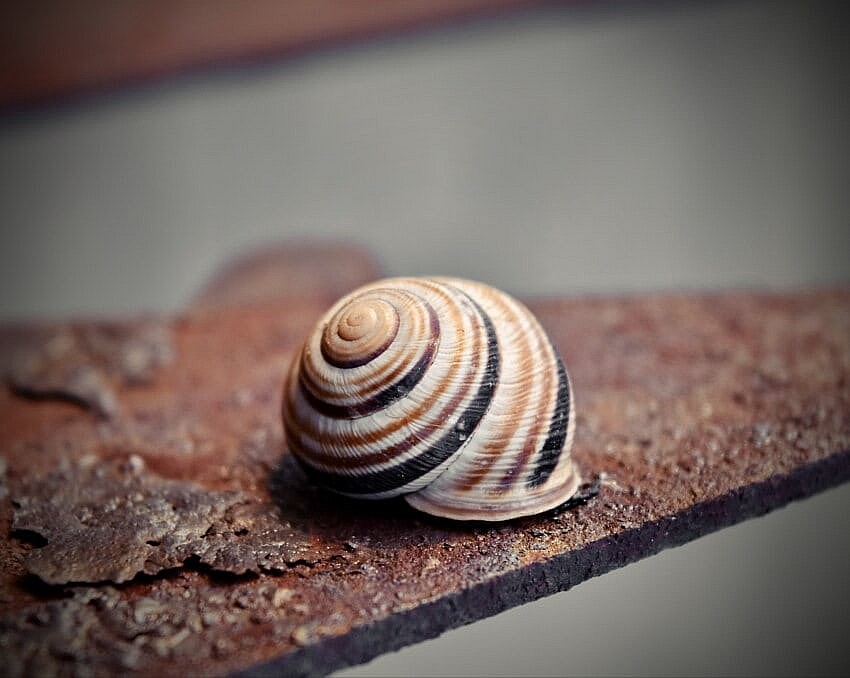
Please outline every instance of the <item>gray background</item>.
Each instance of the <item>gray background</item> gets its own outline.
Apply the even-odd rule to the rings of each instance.
[[[846,20],[840,2],[619,3],[553,8],[332,50],[256,68],[208,72],[131,90],[114,90],[73,104],[4,116],[0,126],[0,320],[179,309],[223,260],[245,247],[283,238],[340,237],[362,243],[377,252],[390,274],[448,273],[485,280],[519,295],[602,293],[654,289],[802,286],[849,282],[850,151]],[[845,487],[581,585],[572,591],[498,616],[349,671],[345,675],[442,674],[782,673],[850,670],[848,561],[850,490]]]

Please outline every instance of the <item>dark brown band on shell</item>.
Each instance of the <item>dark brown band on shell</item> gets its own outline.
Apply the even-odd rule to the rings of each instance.
[[[361,442],[369,444],[374,451],[356,456],[342,457],[338,455],[311,451],[309,455],[301,455],[310,459],[301,459],[309,466],[311,461],[333,466],[350,475],[356,473],[355,469],[387,463],[400,456],[407,453],[422,441],[423,432],[411,427],[408,420],[419,421],[436,406],[433,399],[421,401],[416,410],[409,413],[409,420],[399,418],[393,422],[370,435],[363,438]],[[447,373],[434,392],[435,395],[449,390],[452,384],[459,384],[461,388],[455,388],[451,399],[439,411],[435,419],[439,424],[450,421],[462,402],[466,400],[475,383],[461,372],[461,367],[465,365],[464,361],[452,360]],[[469,348],[468,375],[473,376],[477,374],[480,364],[483,345],[481,332],[472,332],[472,340]],[[412,429],[405,438],[391,445],[387,445],[385,441],[390,435],[405,427]],[[294,403],[289,402],[288,407],[289,421],[294,420]],[[452,309],[454,324],[459,323],[460,313],[457,309]],[[295,437],[289,436],[295,442]]]
[[[535,468],[527,482],[529,487],[537,487],[545,483],[557,465],[564,448],[569,425],[571,402],[571,396],[568,377],[562,361],[555,351],[558,370],[558,387],[556,408],[550,423],[548,436],[537,456],[537,460]]]
[[[487,410],[497,383],[500,369],[500,357],[495,329],[490,318],[475,301],[467,297],[479,314],[486,329],[488,348],[487,366],[477,388],[477,393],[448,432],[423,452],[406,461],[375,472],[355,475],[341,475],[305,466],[308,473],[319,483],[333,490],[350,495],[367,495],[381,493],[405,486],[436,468],[452,457],[465,443]]]
[[[355,299],[340,310],[328,323],[322,333],[320,348],[322,356],[327,363],[335,367],[346,369],[365,365],[384,352],[396,338],[400,322],[398,312],[392,305],[384,301],[368,299],[363,301]],[[373,324],[365,325],[361,322],[364,315],[373,320]],[[386,319],[390,322],[380,322]]]
[[[328,417],[336,419],[353,418],[367,416],[388,407],[409,394],[412,389],[419,383],[432,363],[440,337],[440,324],[436,313],[430,304],[426,304],[429,317],[429,334],[426,347],[421,356],[409,371],[400,379],[374,396],[355,405],[336,405],[325,401],[317,397],[307,388],[302,379],[300,383],[304,397],[316,411]],[[349,365],[355,367],[360,365]]]

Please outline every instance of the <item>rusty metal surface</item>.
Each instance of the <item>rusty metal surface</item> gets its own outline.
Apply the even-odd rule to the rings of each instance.
[[[252,266],[225,273],[196,307],[162,323],[154,353],[169,359],[149,361],[145,379],[125,378],[120,357],[144,322],[110,322],[111,349],[96,352],[80,335],[106,325],[81,323],[0,330],[7,384],[0,394],[0,573],[0,651],[11,674],[111,675],[120,671],[142,675],[323,673],[580,583],[590,577],[850,479],[850,290],[834,289],[792,293],[725,293],[540,300],[531,305],[563,353],[574,383],[579,418],[574,456],[587,477],[599,477],[599,494],[579,506],[501,525],[457,524],[421,516],[399,501],[362,504],[329,495],[310,485],[288,455],[279,423],[280,387],[293,351],[327,303],[308,276],[285,274],[293,258],[280,252],[269,289],[291,280],[282,299],[261,291],[247,307],[234,304],[227,286],[251,286]],[[87,365],[108,385],[116,406],[110,412],[63,394],[66,365]],[[24,390],[14,355],[42,355],[54,336],[75,336],[54,371],[30,369]],[[378,273],[364,265],[363,279],[361,283]]]
[[[166,323],[149,318],[126,323],[80,323],[58,327],[21,328],[0,339],[0,366],[9,386],[16,395],[30,399],[64,400],[89,409],[107,418],[117,414],[118,407],[114,392],[115,383],[131,386],[148,383],[160,365],[170,362],[172,355],[170,333]]]

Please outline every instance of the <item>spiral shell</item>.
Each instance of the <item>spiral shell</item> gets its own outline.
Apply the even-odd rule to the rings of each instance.
[[[315,482],[335,492],[359,498],[376,499],[401,495],[415,508],[434,515],[461,520],[502,520],[538,513],[560,505],[573,495],[581,481],[569,455],[575,426],[569,377],[557,352],[539,324],[527,308],[508,295],[484,284],[453,278],[393,278],[370,283],[341,299],[326,313],[295,358],[284,387],[283,422],[289,448]]]

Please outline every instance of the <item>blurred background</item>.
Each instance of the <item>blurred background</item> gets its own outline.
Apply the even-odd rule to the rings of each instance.
[[[275,35],[275,22],[241,10],[242,21],[226,23],[228,2],[212,3],[202,16],[187,3],[105,3],[93,24],[73,1],[41,13],[17,9],[2,23],[0,155],[0,321],[178,310],[226,259],[247,248],[285,239],[328,238],[355,242],[373,250],[389,274],[446,273],[487,281],[520,296],[746,287],[787,288],[850,283],[850,121],[848,22],[844,2],[772,0],[545,3],[495,0],[333,3],[281,3],[287,29]],[[847,563],[850,559],[850,490],[844,487],[583,584],[572,591],[500,615],[339,675],[843,673],[850,669]]]

